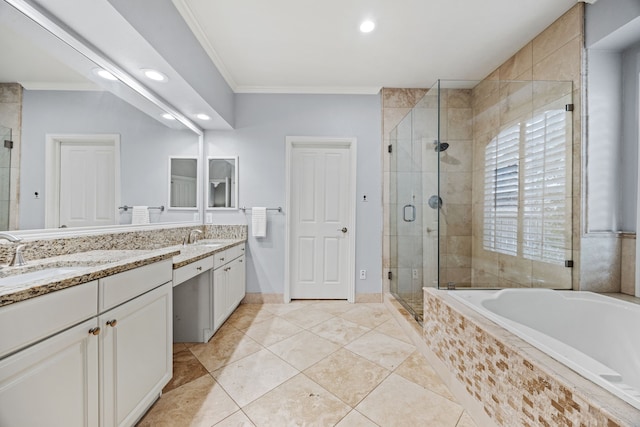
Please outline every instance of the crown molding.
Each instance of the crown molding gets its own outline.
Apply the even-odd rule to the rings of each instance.
[[[343,87],[339,86],[333,87],[303,86],[237,86],[234,93],[247,94],[322,94],[345,95],[377,95],[383,87],[377,86],[367,86]]]

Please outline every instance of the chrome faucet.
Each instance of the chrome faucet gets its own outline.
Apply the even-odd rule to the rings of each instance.
[[[23,253],[24,245],[18,245],[15,249],[15,251],[11,260],[8,265],[12,267],[15,266],[22,266],[26,265],[26,261],[24,260]],[[0,239],[5,239],[12,243],[16,243],[22,241],[22,238],[9,233],[4,232],[0,232]]]
[[[23,256],[23,252],[22,252],[25,246],[23,245],[18,245],[15,249],[15,251],[12,259],[8,265],[8,266],[12,267],[17,266],[23,266],[27,264]]]
[[[189,232],[187,240],[187,244],[195,243],[197,241],[197,237],[193,238],[194,233],[198,233],[196,234],[201,235],[204,233],[200,230],[196,229],[193,229],[189,231]]]
[[[13,243],[19,242],[23,239],[22,238],[9,233],[4,232],[0,232],[0,239],[5,239]]]

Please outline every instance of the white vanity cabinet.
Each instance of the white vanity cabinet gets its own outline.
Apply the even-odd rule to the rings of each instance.
[[[94,318],[16,353],[0,361],[0,426],[32,426],[71,427],[98,426],[99,390],[98,336],[88,331],[97,331],[97,318]]]
[[[218,267],[214,269],[213,279],[214,297],[214,329],[217,330],[232,313],[240,303],[244,297],[246,292],[246,275],[244,249],[244,244],[229,248],[223,255],[218,257]]]
[[[0,308],[0,414],[0,426],[132,426],[156,399],[172,375],[172,263],[169,259],[13,304]]]

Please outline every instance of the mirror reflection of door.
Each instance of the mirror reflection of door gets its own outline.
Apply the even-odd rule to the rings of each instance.
[[[208,208],[237,209],[237,158],[208,158],[208,186],[207,190],[208,204]]]
[[[59,183],[58,194],[54,194],[54,201],[58,201],[56,226],[62,228],[113,225],[117,224],[117,215],[119,200],[119,142],[99,136],[93,136],[88,135],[60,139],[56,141],[59,151],[55,168]]]
[[[170,208],[197,208],[197,158],[182,158],[172,157],[170,160]]]

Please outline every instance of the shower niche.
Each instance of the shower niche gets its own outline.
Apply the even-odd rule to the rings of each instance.
[[[207,166],[207,209],[238,209],[238,157],[208,157]]]

